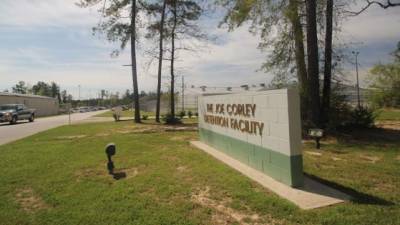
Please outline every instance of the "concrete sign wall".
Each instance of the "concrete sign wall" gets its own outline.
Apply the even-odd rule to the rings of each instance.
[[[295,89],[282,89],[259,92],[249,92],[238,94],[207,96],[200,97],[198,103],[200,140],[214,147],[228,155],[270,176],[279,181],[291,186],[301,186],[303,182],[303,169],[301,143],[300,103],[298,91]]]

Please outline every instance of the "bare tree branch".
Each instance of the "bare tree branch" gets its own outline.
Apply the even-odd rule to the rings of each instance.
[[[366,2],[367,4],[360,10],[356,12],[350,11],[345,11],[351,16],[355,16],[359,15],[369,8],[369,7],[373,5],[377,5],[384,9],[386,9],[392,7],[400,6],[400,2],[396,3],[394,3],[390,0],[387,0],[383,2],[375,1],[366,0]]]

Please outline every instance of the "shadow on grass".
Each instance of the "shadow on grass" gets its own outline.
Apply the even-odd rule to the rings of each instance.
[[[192,122],[194,123],[188,122],[189,123],[182,122],[184,123],[171,124],[167,124],[163,122],[157,123],[154,119],[150,119],[144,120],[142,119],[140,124],[144,125],[157,126],[163,126],[180,127],[195,127],[199,124]],[[130,121],[134,122],[134,119],[132,118],[129,118],[125,119],[121,119],[114,122],[126,122]]]
[[[351,197],[350,201],[358,204],[377,205],[387,206],[391,206],[395,205],[394,203],[378,197],[368,194],[360,192],[352,188],[343,186],[343,185],[330,181],[324,179],[310,174],[305,173],[304,175],[311,179],[335,189],[341,192],[350,196]]]
[[[127,176],[125,172],[116,172],[118,173],[113,173],[112,175],[115,180],[120,180],[126,178]]]
[[[337,139],[340,144],[349,145],[366,145],[364,144],[380,146],[384,145],[386,147],[392,146],[395,147],[400,147],[400,130],[389,129],[381,128],[371,128],[367,129],[355,128],[344,128],[340,130],[336,134]]]
[[[140,124],[147,125],[152,125],[161,126],[178,127],[195,127],[199,124],[195,123],[184,123],[186,122],[181,123],[171,124],[167,124],[163,122],[161,122],[159,123],[153,120],[142,120],[142,123]]]
[[[130,118],[128,119],[120,119],[114,122],[123,122],[130,121],[134,121],[134,119]]]

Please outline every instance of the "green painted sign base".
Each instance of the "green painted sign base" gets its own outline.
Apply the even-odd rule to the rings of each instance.
[[[199,128],[200,140],[207,144],[236,159],[243,163],[244,163],[255,169],[264,173],[278,181],[293,187],[298,187],[303,185],[303,166],[302,155],[288,156],[278,152],[252,144],[226,136],[203,128]]]

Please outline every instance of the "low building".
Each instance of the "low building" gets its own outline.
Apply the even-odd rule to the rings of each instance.
[[[148,112],[156,112],[156,108],[157,100],[151,99],[142,98],[140,102],[140,107],[141,111]],[[161,99],[160,106],[160,113],[162,114],[166,114],[170,111],[169,108],[169,101],[165,100],[166,99]]]
[[[198,102],[198,97],[201,96],[216,95],[231,94],[252,91],[258,91],[264,88],[266,84],[261,84],[257,85],[243,85],[239,87],[209,87],[205,86],[195,87],[193,86],[189,87],[185,87],[184,92],[184,96],[180,93],[177,94],[176,108],[177,112],[181,111],[184,108],[186,112],[189,110],[193,112],[197,112]]]
[[[198,96],[218,95],[240,93],[252,91],[254,92],[271,90],[276,89],[269,87],[264,84],[257,85],[244,85],[237,87],[209,87],[205,86],[195,87],[185,87],[183,97],[181,93],[177,94],[176,108],[178,113],[184,107],[185,110],[191,110],[195,112],[197,111]],[[349,85],[332,81],[332,89],[335,89],[337,94],[344,96],[344,100],[351,105],[356,106],[358,102],[358,96],[357,87],[354,85]],[[367,104],[370,90],[365,88],[359,88],[360,96],[360,101],[363,105]],[[323,80],[321,80],[320,83],[321,92],[322,92]]]
[[[57,99],[49,97],[33,95],[24,94],[6,93],[1,92],[0,95],[0,105],[7,104],[24,104],[28,107],[31,108],[36,109],[36,116],[46,116],[57,115],[59,112],[59,103]]]

